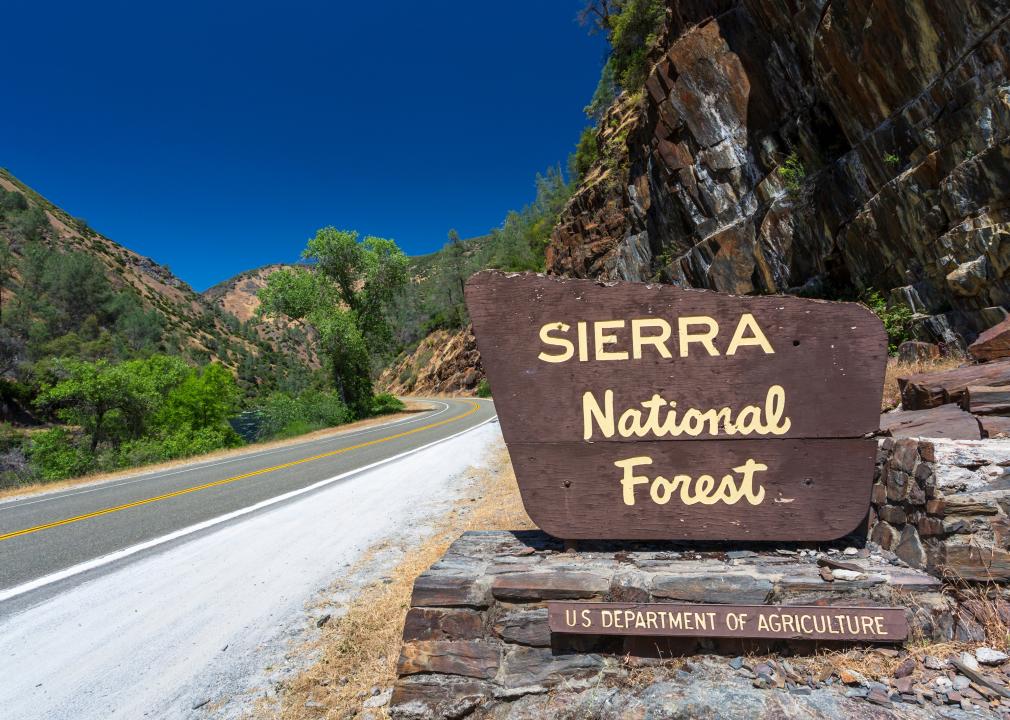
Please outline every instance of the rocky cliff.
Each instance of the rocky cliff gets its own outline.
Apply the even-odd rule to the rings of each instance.
[[[413,352],[403,354],[382,373],[376,385],[384,391],[402,395],[426,396],[446,394],[453,395],[474,395],[479,384],[485,377],[472,328],[468,327],[464,330],[453,332],[438,330],[425,337]]]
[[[853,296],[872,288],[915,311],[919,336],[963,343],[1003,317],[1010,298],[1010,39],[1010,0],[906,0],[898,3],[863,0],[670,0],[666,26],[643,94],[622,96],[599,126],[601,158],[567,206],[547,248],[549,272],[608,280],[655,280],[736,293],[800,292],[825,297]]]

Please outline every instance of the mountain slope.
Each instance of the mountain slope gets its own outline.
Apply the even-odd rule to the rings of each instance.
[[[475,395],[479,385],[485,376],[472,328],[468,327],[464,330],[450,331],[442,329],[434,331],[422,340],[413,352],[401,354],[381,375],[376,384],[381,390],[399,395],[431,396],[436,395]]]
[[[282,332],[275,335],[259,332],[255,321],[243,323],[239,319],[196,292],[164,266],[105,237],[41,196],[6,170],[0,168],[0,190],[7,207],[0,215],[0,236],[11,257],[8,274],[2,279],[5,291],[2,298],[5,324],[18,311],[35,280],[26,269],[33,254],[85,257],[94,262],[114,295],[136,305],[151,336],[146,349],[120,343],[129,353],[162,352],[181,355],[195,362],[217,361],[236,372],[246,385],[259,384],[272,374],[276,365],[296,356],[290,349],[299,339]],[[108,346],[115,346],[125,331],[101,313],[71,327],[75,335],[112,338]],[[49,320],[35,310],[22,308],[22,325],[13,331],[29,336],[32,328]],[[34,353],[38,356],[61,354],[52,341]],[[66,293],[80,292],[84,300],[85,289],[68,287]],[[101,280],[92,276],[87,281]]]
[[[215,308],[236,318],[254,329],[258,337],[279,351],[295,355],[312,368],[319,368],[321,364],[314,343],[308,342],[310,332],[300,323],[293,323],[279,318],[263,319],[256,316],[260,303],[257,293],[266,286],[268,278],[276,271],[295,266],[284,264],[271,264],[243,272],[202,292],[202,297]]]

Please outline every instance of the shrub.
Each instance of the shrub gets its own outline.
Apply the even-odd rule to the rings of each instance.
[[[26,453],[42,478],[46,480],[57,480],[82,475],[92,470],[94,466],[94,455],[85,447],[66,429],[59,427],[33,434]]]
[[[28,204],[23,194],[16,191],[7,191],[0,187],[0,218],[7,216],[12,216],[27,210]]]
[[[806,176],[806,171],[804,166],[794,150],[777,169],[778,174],[783,180],[788,191],[792,194],[798,193]]]
[[[626,0],[619,14],[611,16],[609,37],[612,50],[611,58],[614,76],[624,90],[633,91],[642,88],[649,74],[648,54],[660,31],[665,17],[665,8],[663,0]]]
[[[12,224],[15,235],[20,239],[27,241],[37,241],[42,239],[43,231],[49,225],[48,220],[44,212],[38,207],[32,206],[14,217]]]
[[[38,475],[29,462],[25,450],[27,443],[27,434],[22,430],[15,428],[8,423],[1,423],[0,428],[0,488],[15,487],[37,481]]]
[[[911,332],[913,320],[913,314],[910,309],[903,305],[897,304],[889,308],[881,295],[875,290],[871,290],[863,295],[863,302],[882,320],[888,336],[889,352],[895,355],[899,345],[912,337]]]
[[[372,415],[378,415],[387,414],[401,411],[405,409],[405,405],[395,396],[389,393],[379,393],[374,396],[372,402]]]
[[[582,131],[575,153],[572,158],[570,171],[576,183],[586,176],[589,170],[599,157],[599,152],[596,128],[588,127]]]
[[[276,392],[270,395],[259,408],[262,418],[262,423],[259,434],[261,439],[293,436],[346,423],[353,419],[352,414],[336,393],[329,392],[306,391],[296,396],[281,392]]]
[[[891,153],[887,153],[884,157],[884,162],[888,165],[892,167],[897,167],[900,163],[900,158],[895,154]]]
[[[490,386],[486,378],[480,381],[477,387],[476,392],[477,396],[481,398],[490,398],[492,395]]]

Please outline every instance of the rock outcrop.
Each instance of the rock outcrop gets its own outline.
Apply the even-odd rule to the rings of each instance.
[[[413,352],[400,357],[389,367],[384,370],[376,386],[384,391],[400,395],[426,396],[447,394],[454,395],[474,395],[485,376],[472,328],[454,332],[438,330],[425,337]]]
[[[1010,36],[1010,0],[914,0],[879,4],[866,0],[817,0],[800,4],[786,0],[695,0],[670,4],[666,29],[642,97],[622,97],[601,124],[599,142],[605,156],[570,201],[548,247],[548,269],[555,273],[604,279],[657,280],[736,293],[799,292],[829,297],[873,288],[916,312],[918,336],[963,345],[1006,315],[998,306],[1010,303]]]

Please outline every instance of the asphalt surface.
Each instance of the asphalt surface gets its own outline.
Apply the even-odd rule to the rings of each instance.
[[[429,401],[434,408],[411,418],[322,439],[187,466],[0,503],[0,616],[5,602],[18,597],[18,606],[24,606],[24,595],[73,585],[75,576],[90,573],[107,558],[131,552],[131,548],[151,546],[200,526],[215,526],[217,520],[235,521],[231,516],[277,501],[287,501],[289,494],[303,495],[307,488],[440,441],[490,420],[495,414],[492,402],[479,400],[443,399]]]

